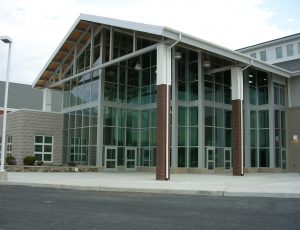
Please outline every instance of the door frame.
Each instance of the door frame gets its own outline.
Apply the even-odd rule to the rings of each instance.
[[[137,165],[137,147],[126,147],[125,150],[125,171],[136,171]],[[128,160],[127,153],[128,150],[134,150],[134,164],[135,167],[133,168],[127,168],[127,162],[129,161],[133,161],[133,160]]]
[[[117,171],[117,166],[118,152],[118,148],[115,146],[105,146],[104,157],[104,165],[105,171]],[[115,168],[107,168],[107,160],[108,162],[107,155],[107,150],[110,149],[114,149],[115,151]]]
[[[232,170],[232,148],[230,147],[225,147],[224,150],[224,171],[227,172],[231,172]],[[230,151],[230,160],[226,160],[226,151]],[[228,169],[226,169],[226,161],[227,163],[229,162],[230,164],[230,168]]]
[[[209,146],[208,146],[206,148],[206,162],[207,170],[210,172],[215,172],[215,147]],[[211,149],[213,152],[213,160],[209,160],[208,157],[208,153]],[[213,163],[213,169],[209,169],[208,165],[210,164],[208,163]]]

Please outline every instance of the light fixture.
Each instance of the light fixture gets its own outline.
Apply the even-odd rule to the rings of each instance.
[[[174,59],[178,59],[177,60],[182,58],[182,56],[181,52],[177,51],[176,50],[174,57],[176,58]]]
[[[298,135],[293,135],[292,138],[293,141],[298,141]]]
[[[4,167],[4,158],[6,150],[6,128],[7,110],[8,94],[9,78],[10,70],[11,52],[12,40],[10,37],[6,36],[0,36],[0,40],[3,42],[8,44],[9,45],[8,54],[7,64],[6,77],[5,87],[4,102],[3,121],[2,136],[1,155],[0,173],[3,172],[5,172]]]
[[[205,60],[203,64],[203,67],[206,68],[210,68],[211,66],[211,64],[209,60]]]
[[[134,69],[138,71],[142,70],[142,67],[140,63],[138,62],[137,62],[134,68]]]

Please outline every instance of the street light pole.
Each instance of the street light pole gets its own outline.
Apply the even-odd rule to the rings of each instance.
[[[6,150],[6,126],[7,110],[8,92],[9,78],[10,70],[10,66],[11,52],[12,40],[10,37],[6,36],[0,36],[0,40],[5,43],[8,43],[9,45],[8,55],[7,66],[6,76],[5,89],[4,105],[3,122],[2,138],[1,153],[1,159],[0,172],[2,171],[6,171],[4,169],[4,158]]]

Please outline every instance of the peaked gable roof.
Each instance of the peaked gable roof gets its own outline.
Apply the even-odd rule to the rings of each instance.
[[[41,88],[45,87],[44,82],[49,80],[52,75],[57,68],[60,62],[64,57],[63,53],[69,52],[72,46],[71,43],[76,41],[81,35],[83,40],[88,40],[88,38],[84,38],[83,33],[89,23],[94,23],[135,31],[147,33],[160,36],[193,46],[202,50],[208,51],[242,63],[245,65],[251,65],[286,77],[290,77],[290,72],[288,71],[252,58],[247,55],[241,53],[215,44],[167,27],[146,24],[98,16],[83,14],[80,15],[72,26],[50,58],[35,80],[32,85],[34,87]],[[70,64],[73,60],[71,58],[69,62]]]

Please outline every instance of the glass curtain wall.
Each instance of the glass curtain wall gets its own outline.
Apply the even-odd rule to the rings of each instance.
[[[270,167],[274,164],[275,167],[282,168],[286,168],[286,123],[285,100],[285,86],[282,84],[271,82],[270,78],[267,73],[254,69],[250,69],[248,77],[249,88],[250,120],[250,167]],[[269,100],[270,90],[273,92],[272,100]],[[270,142],[270,134],[274,141],[274,146]],[[273,151],[274,150],[274,155],[275,162],[271,162]],[[270,127],[270,121],[273,122],[273,128]],[[269,88],[273,86],[273,90]]]
[[[103,148],[110,146],[118,146],[118,166],[124,166],[125,158],[125,153],[126,147],[133,147],[137,149],[138,157],[138,165],[149,167],[156,165],[156,50],[155,50],[112,66],[110,66],[104,69],[105,74],[104,87],[104,101],[103,134]],[[137,63],[141,63],[142,69],[138,71],[135,67]]]
[[[104,105],[98,108],[100,87],[99,76],[100,70],[93,71],[86,73],[88,69],[99,64],[110,61],[110,57],[114,59],[133,52],[133,34],[128,32],[115,29],[112,30],[112,35],[110,29],[104,28],[93,36],[93,47],[89,41],[85,44],[78,43],[71,52],[73,56],[77,54],[75,61],[75,65],[71,64],[64,70],[62,78],[66,79],[75,75],[79,76],[63,83],[63,108],[64,112],[63,143],[63,163],[66,164],[96,166],[97,139],[97,131],[99,112],[103,110],[103,141],[104,146],[118,146],[118,165],[124,165],[125,148],[129,146],[132,147],[137,147],[139,152],[145,152],[145,156],[140,157],[142,165],[149,166],[155,166],[156,139],[155,141],[156,123],[156,51],[146,53],[142,55],[108,67],[102,70],[104,78],[103,95]],[[146,39],[136,35],[136,50],[141,49],[156,43],[157,42]],[[138,61],[143,66],[140,72],[134,68]],[[143,131],[143,134],[148,133],[149,140],[141,139],[140,136]],[[151,121],[147,127],[145,119],[149,119],[144,113],[148,113]],[[113,48],[110,49],[111,38],[113,42]],[[146,157],[147,149],[150,157]],[[141,147],[146,150],[140,150]]]
[[[231,98],[231,75],[230,70],[217,72],[212,71],[213,69],[217,69],[221,67],[225,67],[223,62],[217,59],[214,60],[211,67],[204,68],[204,91],[205,107],[204,111],[205,117],[205,149],[207,152],[207,148],[213,148],[215,154],[214,163],[215,167],[220,168],[225,168],[225,163],[224,161],[225,157],[225,148],[231,148],[232,146],[231,141],[232,143]],[[208,159],[205,153],[205,167],[208,167],[207,163]]]
[[[178,48],[178,52],[180,52],[182,58],[176,61],[176,65],[178,80],[178,102],[181,106],[178,107],[178,161],[177,163],[178,167],[198,167],[198,122],[198,108],[197,104],[199,92],[198,91],[198,53],[194,51],[188,50],[182,48]]]
[[[287,165],[287,158],[286,154],[287,150],[286,151],[287,146],[286,139],[286,122],[285,101],[285,87],[283,84],[275,83],[274,81],[273,85],[275,110],[274,113],[274,120],[275,124],[274,128],[275,150],[275,167],[277,168],[281,168],[286,169]]]

